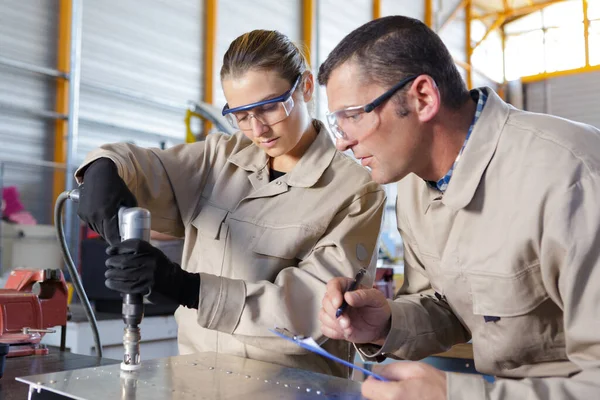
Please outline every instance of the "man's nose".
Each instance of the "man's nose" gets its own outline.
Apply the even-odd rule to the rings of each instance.
[[[357,140],[352,140],[346,137],[342,138],[337,138],[336,141],[336,147],[338,150],[343,152],[347,150],[351,149],[357,144]]]
[[[261,135],[265,133],[268,127],[259,120],[256,116],[252,115],[250,116],[251,120],[251,124],[253,135],[257,138],[261,136]]]

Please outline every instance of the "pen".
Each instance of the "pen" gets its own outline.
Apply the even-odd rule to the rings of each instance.
[[[355,278],[351,284],[347,291],[353,291],[357,289],[365,275],[367,271],[363,268],[361,268],[358,272]],[[336,318],[339,318],[346,309],[348,305],[344,298],[342,304],[337,310],[336,313]]]

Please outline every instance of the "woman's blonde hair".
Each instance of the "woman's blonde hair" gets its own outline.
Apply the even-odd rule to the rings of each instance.
[[[238,37],[231,43],[223,58],[223,65],[220,72],[221,81],[228,78],[241,76],[250,70],[256,69],[261,70],[276,70],[281,77],[293,84],[299,75],[310,69],[306,56],[287,36],[275,30],[254,30]]]

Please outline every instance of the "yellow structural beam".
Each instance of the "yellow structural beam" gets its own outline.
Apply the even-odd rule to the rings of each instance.
[[[587,66],[575,69],[559,71],[542,73],[534,75],[522,77],[521,79],[522,83],[528,83],[535,82],[558,77],[585,73],[594,72],[600,72],[600,65],[595,66]]]
[[[462,68],[466,70],[472,70],[472,69],[471,65],[470,65],[465,62],[454,58],[453,60],[455,63],[457,65]]]
[[[472,48],[473,52],[479,45],[483,43],[490,33],[502,26],[503,22],[504,24],[505,18],[501,15],[499,18],[495,20],[492,24],[487,30],[481,40],[475,44]]]
[[[57,69],[62,72],[69,74],[70,55],[71,19],[72,0],[60,0],[59,7],[58,39],[57,48]],[[54,125],[54,153],[53,158],[54,162],[65,164],[67,155],[67,120],[61,119],[56,119]],[[67,79],[63,78],[56,78],[55,111],[60,114],[67,115],[69,112],[68,105],[69,101],[69,83]],[[63,192],[66,186],[65,177],[65,171],[56,168],[53,172],[53,199],[58,198],[59,194]],[[52,211],[49,215],[55,215]]]
[[[589,60],[589,28],[588,5],[588,0],[582,0],[583,12],[584,32],[585,54],[585,65],[588,66],[590,65]]]
[[[532,5],[525,6],[514,8],[509,8],[508,11],[498,11],[486,13],[477,16],[472,19],[483,19],[504,17],[507,20],[513,19],[528,14],[538,11],[550,5],[561,2],[566,0],[548,0],[544,2],[535,3]]]
[[[482,2],[478,2],[475,6],[472,11],[473,15],[475,15],[481,12],[488,13],[493,13],[497,12],[497,7],[493,4],[486,4]]]
[[[372,19],[377,19],[381,17],[381,0],[372,0]]]
[[[507,82],[506,77],[506,35],[505,31],[503,27],[501,27],[500,30],[501,39],[502,53],[502,68],[503,74],[502,72],[503,79],[503,83],[505,86]]]
[[[472,18],[471,14],[472,6],[472,1],[468,0],[465,6],[465,51],[466,59],[465,61],[468,66],[471,67],[472,46],[471,43],[471,24]],[[466,72],[466,82],[468,90],[472,89],[472,68],[467,68],[465,72]]]
[[[424,0],[424,23],[429,27],[433,29],[434,28],[433,23],[433,0]]]
[[[218,0],[205,0],[204,41],[204,87],[203,100],[205,103],[212,104],[213,100],[214,86],[215,79],[214,74],[214,63],[216,51],[217,9]],[[212,125],[209,121],[204,120],[203,125],[203,134],[207,135]]]
[[[442,30],[445,27],[452,21],[454,20],[460,11],[461,10],[465,7],[469,0],[462,0],[461,2],[457,4],[448,17],[443,22],[439,27],[437,30],[438,32]],[[472,13],[473,15],[473,10]]]
[[[498,89],[498,93],[501,98],[506,101],[507,99],[507,90],[506,69],[506,57],[505,59],[506,54],[505,49],[506,51],[506,36],[505,32],[504,27],[500,27],[499,33],[500,33],[502,53],[502,82]]]
[[[304,46],[306,50],[305,51],[308,63],[312,66],[311,59],[313,36],[313,32],[315,9],[315,4],[314,0],[303,0],[302,5],[302,41]]]

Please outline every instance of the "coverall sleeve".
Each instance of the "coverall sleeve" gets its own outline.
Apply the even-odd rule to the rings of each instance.
[[[278,350],[288,354],[306,354],[306,350],[271,335],[265,328],[281,327],[300,335],[310,336],[319,342],[326,340],[321,331],[318,317],[327,282],[332,278],[342,276],[353,277],[361,267],[368,269],[370,278],[363,282],[368,285],[375,273],[378,240],[385,200],[385,191],[373,182],[367,182],[337,212],[325,231],[309,253],[297,263],[281,270],[273,281],[252,282],[201,273],[200,303],[198,310],[198,322],[202,327],[232,334],[244,343],[264,349],[272,349],[276,340]]]
[[[232,137],[219,134],[212,134],[204,141],[191,144],[177,145],[165,150],[153,148],[144,148],[131,144],[121,143],[104,145],[88,154],[84,162],[74,174],[80,184],[83,180],[83,173],[88,165],[99,158],[109,158],[116,164],[119,174],[137,199],[139,206],[149,210],[152,217],[152,230],[182,238],[184,234],[184,226],[191,219],[202,190],[217,159],[216,153],[234,144],[232,140],[224,146],[219,145],[220,141]]]
[[[404,282],[393,301],[389,300],[392,313],[391,320],[391,328],[382,347],[372,344],[356,345],[357,349],[364,360],[373,361],[379,361],[386,357],[407,360],[418,360],[428,356],[446,351],[455,344],[467,342],[470,338],[470,334],[457,318],[444,298],[440,296],[435,296],[435,292],[432,288],[424,267],[419,259],[417,245],[411,236],[409,223],[402,217],[401,209],[397,213],[399,231],[403,241],[404,251]]]
[[[579,372],[569,377],[529,378],[518,380],[497,379],[494,383],[487,383],[481,376],[448,373],[448,399],[479,399],[494,400],[525,399],[536,400],[593,399],[600,397],[600,209],[600,186],[598,177],[587,176],[573,184],[568,190],[549,203],[544,214],[544,229],[541,241],[540,265],[542,269],[543,283],[549,296],[563,311],[567,358],[581,368]]]

